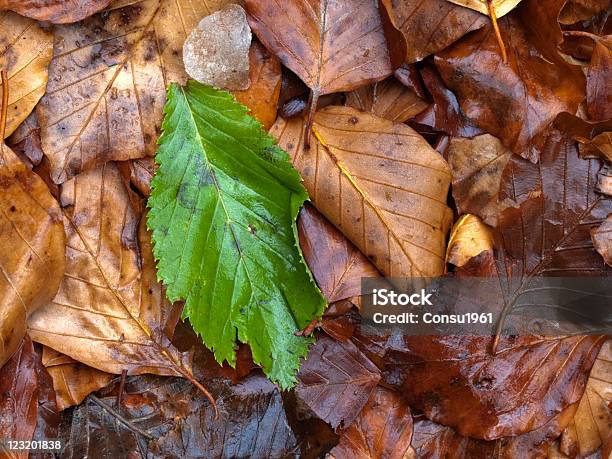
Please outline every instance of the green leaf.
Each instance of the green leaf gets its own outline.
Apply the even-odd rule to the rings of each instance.
[[[234,366],[237,339],[250,345],[255,363],[262,366],[269,378],[284,388],[292,387],[302,357],[306,356],[311,340],[293,335],[323,313],[325,301],[315,284],[299,250],[295,221],[300,207],[308,196],[288,156],[234,98],[228,93],[192,81],[184,88],[174,84],[169,88],[162,134],[156,158],[159,168],[153,180],[148,225],[153,230],[154,253],[158,263],[158,276],[166,284],[169,300],[186,300],[184,313],[219,362],[227,361]]]

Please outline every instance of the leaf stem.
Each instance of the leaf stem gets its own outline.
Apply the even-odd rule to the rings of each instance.
[[[137,427],[109,405],[98,398],[94,395],[90,395],[89,399],[116,418],[119,421],[127,428],[131,431],[140,435],[150,440],[154,440],[154,437],[145,431]]]
[[[489,13],[493,27],[500,50],[503,62],[507,64],[507,54],[504,42],[503,41],[499,27],[495,8],[494,4],[494,0],[487,0],[487,4]]]
[[[4,141],[6,129],[7,120],[9,92],[8,81],[8,73],[5,69],[1,71],[2,89],[2,103],[0,113],[0,141]]]

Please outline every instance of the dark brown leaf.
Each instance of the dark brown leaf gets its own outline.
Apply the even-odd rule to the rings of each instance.
[[[38,408],[38,395],[39,391],[37,371],[37,357],[31,339],[26,335],[15,354],[0,370],[0,439],[31,440],[36,427]],[[10,458],[26,458],[28,453],[20,453],[6,449],[4,443],[0,441],[0,456]]]
[[[336,459],[368,459],[372,458],[403,459],[411,446],[413,424],[410,409],[395,392],[381,387],[377,387],[356,420],[347,428],[342,430],[339,443],[329,454]]]
[[[515,153],[536,163],[548,127],[561,111],[575,113],[579,105],[584,99],[584,76],[579,67],[568,64],[560,58],[556,49],[557,41],[561,41],[561,31],[554,19],[560,7],[558,0],[550,0],[534,7],[535,1],[528,0],[520,5],[519,12],[523,12],[523,20],[513,13],[499,20],[502,37],[510,51],[507,64],[502,61],[493,29],[489,25],[436,56],[435,62],[448,86],[457,94],[463,113],[479,127],[498,138]],[[529,22],[524,16],[531,17]]]
[[[364,255],[313,207],[307,205],[301,212],[298,224],[300,243],[306,261],[319,287],[329,303],[361,295],[361,277],[377,277],[381,274]]]
[[[450,2],[446,0],[381,0],[384,7],[382,13],[387,15],[392,25],[402,33],[405,41],[404,49],[405,55],[405,62],[410,63],[422,60],[427,56],[442,50],[456,41],[469,32],[484,26],[488,22],[487,17],[477,12]],[[388,36],[389,42],[395,42],[395,37]]]
[[[246,0],[246,6],[251,26],[261,42],[279,58],[281,62],[298,75],[313,91],[313,102],[315,106],[319,95],[342,91],[349,91],[365,84],[383,79],[393,72],[390,61],[376,0],[343,0],[335,2],[320,0],[305,2],[298,0],[285,0],[282,4],[272,0]],[[358,14],[361,20],[353,20]]]
[[[309,354],[302,366],[298,375],[298,384],[295,390],[297,395],[318,417],[327,422],[334,428],[341,427],[348,427],[356,418],[369,399],[370,395],[380,379],[380,373],[377,367],[351,342],[338,342],[326,337],[321,337],[310,350]]]
[[[606,46],[599,41],[596,41],[587,75],[587,107],[590,119],[594,121],[602,121],[612,118],[612,51]]]

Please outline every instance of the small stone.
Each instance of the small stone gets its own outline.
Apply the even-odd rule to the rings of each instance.
[[[249,71],[249,50],[252,38],[252,34],[246,18],[246,13],[240,5],[231,4],[221,10],[203,18],[184,43],[183,52],[184,65],[188,75],[201,83],[229,90],[246,90],[250,86]]]

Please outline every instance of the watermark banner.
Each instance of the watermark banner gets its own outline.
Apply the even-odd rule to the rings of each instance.
[[[407,335],[519,335],[524,334],[549,336],[583,334],[612,334],[612,278],[567,277],[511,278],[467,278],[445,277],[436,279],[414,278],[362,278],[361,312],[363,324],[383,333],[398,330]]]

